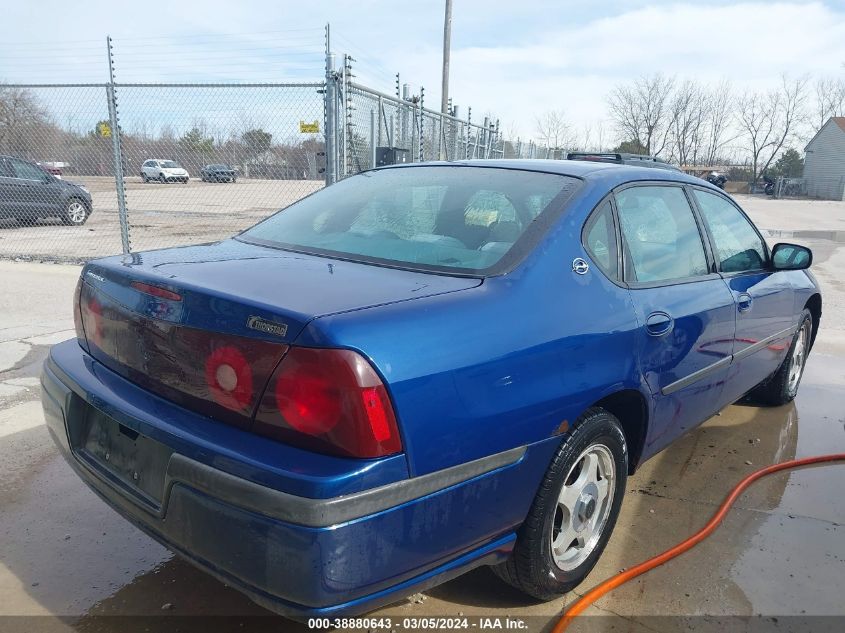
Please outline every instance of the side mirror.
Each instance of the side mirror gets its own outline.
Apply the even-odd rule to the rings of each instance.
[[[777,243],[772,250],[772,266],[774,270],[802,270],[810,267],[813,259],[812,252],[809,248],[795,244],[785,243]]]

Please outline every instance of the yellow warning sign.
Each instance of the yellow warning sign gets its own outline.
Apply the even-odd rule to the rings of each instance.
[[[307,123],[301,120],[300,120],[299,124],[299,128],[301,133],[319,133],[319,122],[315,121],[311,123]]]

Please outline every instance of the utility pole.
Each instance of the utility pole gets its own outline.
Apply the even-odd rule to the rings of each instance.
[[[448,114],[449,71],[451,35],[452,7],[452,0],[445,0],[445,13],[444,26],[443,49],[442,83],[441,106],[441,112]]]

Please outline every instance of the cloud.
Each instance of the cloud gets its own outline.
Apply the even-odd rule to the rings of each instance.
[[[451,94],[456,102],[478,104],[497,113],[503,120],[516,122],[522,134],[532,134],[534,116],[548,109],[564,109],[578,126],[605,117],[604,98],[614,84],[655,72],[712,82],[727,78],[739,89],[764,89],[778,84],[781,73],[828,75],[841,73],[845,59],[845,14],[820,3],[742,3],[728,6],[678,4],[650,6],[627,11],[611,17],[600,17],[572,27],[551,27],[518,44],[503,46],[463,46],[452,52]],[[439,87],[439,77],[432,61],[439,53],[432,47],[409,58],[406,65],[415,70],[427,86]]]
[[[549,109],[564,109],[578,127],[605,119],[605,97],[614,84],[655,72],[713,82],[727,77],[738,90],[775,86],[781,74],[841,75],[845,58],[845,10],[824,2],[729,2],[685,3],[638,0],[606,0],[590,3],[555,0],[503,3],[480,0],[457,0],[454,10],[450,93],[465,115],[471,104],[475,121],[492,112],[524,137],[534,133],[534,117]],[[331,21],[334,51],[352,53],[357,80],[392,94],[394,73],[400,72],[402,81],[426,88],[426,105],[439,106],[442,23],[442,0],[398,4],[387,0],[361,0],[355,3],[327,0],[306,6],[299,1],[221,0],[184,0],[169,7],[166,20],[157,12],[139,12],[134,5],[104,0],[89,0],[83,12],[57,0],[45,0],[36,20],[28,4],[8,6],[0,29],[0,78],[22,81],[104,81],[104,34],[114,35],[120,81],[241,81],[320,80],[323,72],[323,24]]]

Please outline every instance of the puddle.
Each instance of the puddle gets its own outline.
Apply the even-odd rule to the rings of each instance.
[[[845,243],[845,231],[827,230],[803,230],[789,231],[781,230],[763,229],[762,232],[765,236],[775,238],[799,238],[827,240],[840,243]]]

